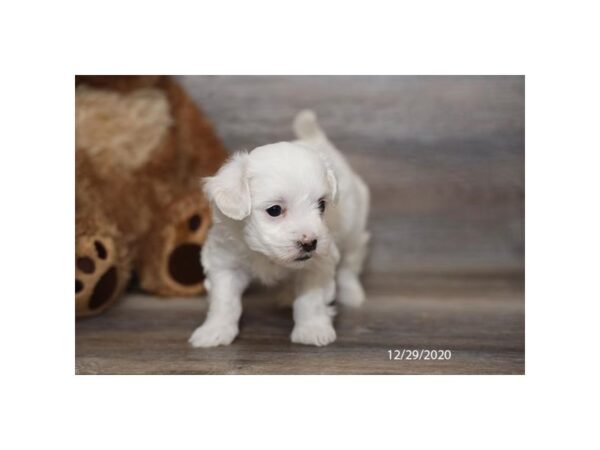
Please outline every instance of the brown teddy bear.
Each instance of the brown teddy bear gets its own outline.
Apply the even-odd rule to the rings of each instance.
[[[228,155],[207,119],[174,79],[160,76],[76,76],[76,263],[75,288],[77,317],[96,315],[108,309],[122,294],[134,272],[142,289],[155,294],[167,296],[192,295],[202,293],[204,276],[200,262],[200,252],[210,221],[209,207],[199,188],[199,178],[215,173]]]

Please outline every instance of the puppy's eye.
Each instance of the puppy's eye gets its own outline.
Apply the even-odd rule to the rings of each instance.
[[[275,217],[281,215],[282,211],[282,210],[281,206],[277,205],[274,205],[267,209],[266,210],[266,211],[270,216]]]
[[[324,212],[326,207],[326,203],[324,199],[321,199],[318,204],[320,212],[322,213]]]

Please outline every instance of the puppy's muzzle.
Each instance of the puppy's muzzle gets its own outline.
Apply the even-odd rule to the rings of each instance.
[[[303,252],[294,261],[305,261],[311,258],[313,255],[312,253],[316,250],[317,244],[317,239],[307,238],[296,242],[297,247]]]
[[[296,241],[299,248],[308,253],[314,251],[317,246],[317,242],[316,238],[311,240]]]

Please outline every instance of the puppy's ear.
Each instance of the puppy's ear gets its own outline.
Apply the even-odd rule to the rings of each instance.
[[[208,199],[215,204],[218,209],[226,216],[236,220],[242,220],[250,214],[251,210],[251,200],[248,182],[246,175],[246,168],[248,160],[248,153],[244,152],[238,152],[231,157],[220,169],[215,176],[204,179],[204,192]]]
[[[329,192],[331,200],[334,204],[337,203],[338,195],[338,182],[337,177],[335,173],[329,160],[323,153],[319,152],[319,156],[325,167],[326,171],[326,178],[329,189]]]
[[[334,204],[337,203],[338,195],[338,183],[337,178],[334,172],[331,168],[327,168],[327,172],[326,174],[329,187],[330,191],[331,199]]]

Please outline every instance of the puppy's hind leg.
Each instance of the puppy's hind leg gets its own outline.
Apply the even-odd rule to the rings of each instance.
[[[342,253],[342,258],[337,271],[337,299],[341,305],[352,307],[359,307],[365,302],[365,293],[359,278],[367,252],[367,247],[370,236],[368,232],[363,231],[356,240],[349,244]]]

